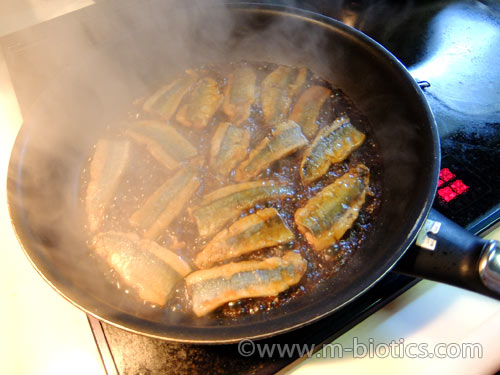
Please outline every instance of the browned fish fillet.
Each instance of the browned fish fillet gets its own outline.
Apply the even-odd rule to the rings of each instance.
[[[306,137],[311,138],[316,134],[319,126],[316,122],[320,110],[326,100],[333,93],[328,88],[316,85],[311,87],[304,91],[297,101],[288,119],[294,121],[300,125],[303,133]]]
[[[130,152],[130,142],[126,141],[114,141],[102,139],[97,142],[93,158],[90,165],[90,177],[87,189],[86,198],[86,210],[88,218],[90,230],[93,232],[97,230],[105,217],[109,205],[115,194],[121,178],[129,160]]]
[[[200,186],[200,182],[199,178],[195,172],[188,170],[181,170],[159,187],[133,215],[129,218],[130,224],[145,230],[145,238],[154,239],[160,235],[176,217],[180,214],[191,197]]]
[[[301,68],[297,70],[286,66],[281,66],[272,72],[262,81],[261,98],[262,109],[266,126],[273,127],[283,121],[288,113],[294,98],[304,85],[307,77],[307,68]]]
[[[125,133],[133,140],[139,144],[145,146],[154,158],[168,169],[172,170],[180,167],[180,162],[185,161],[197,155],[197,150],[173,127],[157,121],[138,121],[129,124]]]
[[[260,210],[237,221],[228,228],[218,233],[196,257],[195,264],[200,268],[207,268],[218,262],[238,257],[253,251],[293,241],[295,237],[274,208],[268,208]]]
[[[358,131],[350,122],[349,117],[342,117],[335,120],[331,126],[321,129],[311,146],[306,151],[303,157],[300,171],[302,180],[306,185],[322,177],[328,170],[331,164],[341,162],[345,159],[364,142],[365,136],[362,132]]]
[[[190,274],[186,279],[186,283],[193,302],[193,312],[199,317],[203,316],[228,302],[244,298],[275,296],[299,282],[307,268],[307,262],[297,253],[290,251],[282,257],[274,257],[259,261],[247,261],[232,263],[209,269],[196,271]]]
[[[294,189],[290,186],[284,186],[272,181],[253,181],[224,187],[213,192],[205,196],[202,201],[201,206],[194,208],[191,213],[196,222],[200,236],[207,237],[214,234],[223,228],[226,224],[235,219],[245,210],[251,208],[257,203],[266,201],[273,200],[294,194]]]
[[[365,199],[369,186],[369,169],[365,166],[360,164],[340,177],[333,183],[326,187],[308,201],[304,207],[297,210],[295,214],[295,221],[300,232],[303,233],[309,243],[317,250],[323,250],[341,239],[346,232],[350,229],[357,218],[360,210],[365,201]]]
[[[355,150],[362,145],[365,139],[365,135],[356,129],[351,123],[348,117],[340,117],[334,121],[331,126],[321,129],[313,143],[306,151],[300,165],[300,175],[304,184],[310,184],[325,174],[333,163],[339,163],[344,160]]]
[[[139,238],[136,233],[123,233],[111,231],[97,234],[94,239],[94,249],[116,272],[126,285],[136,290],[140,298],[150,303],[162,306],[166,303],[171,292],[177,282],[191,272],[189,265],[176,254],[152,241]]]
[[[249,67],[236,68],[228,77],[228,83],[224,91],[224,100],[222,109],[232,123],[238,125],[249,118],[251,107],[255,100],[255,87],[256,75],[253,69]]]
[[[222,102],[223,96],[219,93],[219,89],[216,81],[211,78],[203,78],[198,83],[194,89],[189,100],[189,103],[182,105],[176,115],[176,120],[184,126],[200,129],[205,128],[212,118]]]
[[[257,176],[261,172],[270,166],[274,162],[296,151],[309,143],[302,133],[300,128],[294,121],[288,121],[278,125],[274,131],[271,137],[266,137],[259,143],[255,149],[251,151],[247,159],[240,164],[237,168],[234,175],[234,180],[238,182],[245,181]]]
[[[175,113],[184,96],[196,81],[197,77],[195,73],[189,72],[182,77],[176,79],[167,85],[162,87],[158,90],[149,98],[144,102],[143,107],[144,111],[160,115],[164,120],[170,120]]]
[[[250,139],[250,133],[247,129],[231,125],[230,123],[224,122],[219,125],[211,141],[210,160],[210,167],[220,175],[226,177],[230,174],[234,167],[247,156]]]

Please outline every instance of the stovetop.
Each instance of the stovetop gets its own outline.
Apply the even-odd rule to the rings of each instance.
[[[496,172],[500,157],[500,69],[497,63],[500,59],[500,4],[487,1],[399,1],[380,0],[364,1],[316,1],[295,1],[292,5],[324,14],[361,30],[382,44],[405,64],[416,79],[428,81],[431,85],[425,89],[425,95],[434,113],[439,129],[442,152],[441,179],[434,208],[476,234],[497,221],[500,215],[500,174]],[[119,18],[122,13],[145,17],[155,8],[156,1],[113,1],[109,0],[83,9],[4,37],[1,42],[21,110],[25,113],[41,91],[60,69],[72,64],[79,56],[69,48],[61,48],[60,36],[77,25],[88,25],[86,32],[92,41],[89,50],[107,42],[114,31],[109,25],[113,23],[105,14]],[[88,317],[108,374],[239,373],[269,374],[286,367],[298,359],[297,355],[288,357],[272,356],[240,356],[237,345],[210,346],[170,343],[130,333]],[[266,340],[267,343],[291,343],[313,345],[319,349],[322,343],[330,342],[405,291],[419,280],[391,273],[370,290],[345,308],[318,322],[301,329]],[[290,1],[259,1],[267,3],[290,5]]]

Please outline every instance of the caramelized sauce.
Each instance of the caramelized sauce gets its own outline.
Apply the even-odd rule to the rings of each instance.
[[[382,161],[369,123],[342,92],[309,70],[307,83],[294,99],[292,106],[303,91],[312,85],[321,85],[330,89],[332,94],[322,107],[318,120],[320,128],[330,125],[335,118],[348,114],[353,125],[367,136],[363,145],[355,151],[343,162],[332,165],[327,174],[309,186],[304,186],[300,180],[299,171],[303,150],[276,162],[260,175],[257,179],[271,179],[293,184],[297,193],[293,197],[265,202],[243,212],[241,218],[267,206],[276,208],[296,237],[294,242],[286,245],[261,250],[226,262],[256,259],[282,255],[286,250],[297,249],[308,262],[308,268],[301,282],[276,297],[253,298],[231,302],[211,313],[217,317],[233,317],[269,310],[299,297],[334,275],[351,257],[370,232],[381,201],[381,175]],[[358,163],[364,163],[370,170],[370,192],[354,225],[338,243],[323,251],[314,251],[297,229],[293,218],[297,208],[304,206],[306,201]],[[138,231],[130,226],[128,219],[159,186],[176,171],[167,171],[143,148],[133,143],[130,165],[122,179],[121,185],[101,227],[102,231],[113,230],[125,232]],[[234,183],[231,175],[226,179],[219,176],[208,168],[210,142],[218,124],[228,120],[220,108],[205,129],[200,130],[187,128],[171,120],[171,124],[198,149],[198,156],[188,162],[200,167],[202,174],[202,185],[186,206],[198,205],[203,195],[223,186]],[[193,259],[210,239],[199,239],[197,227],[185,210],[156,241],[160,244],[179,254],[195,269]],[[217,80],[221,94],[229,73],[238,65],[251,65],[257,74],[257,93],[264,77],[278,67],[271,63],[241,62],[214,66],[205,66],[195,69],[200,78],[211,77]],[[249,128],[251,135],[250,149],[254,148],[272,130],[264,125],[262,110],[257,99],[253,105],[249,119],[240,125]],[[136,105],[142,103],[139,99],[125,116],[107,129],[105,136],[111,138],[124,138],[122,120],[154,119],[162,120],[144,112]],[[183,282],[178,285],[176,292],[165,308],[170,310],[190,312],[189,298]],[[81,203],[83,208],[88,176],[88,166],[81,174]],[[120,281],[110,269],[105,276],[123,290]],[[133,298],[138,298],[130,287],[124,291]],[[181,104],[189,97],[189,92]]]

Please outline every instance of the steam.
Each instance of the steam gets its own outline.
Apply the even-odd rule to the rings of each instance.
[[[29,232],[23,233],[26,243],[49,280],[59,281],[68,296],[79,300],[82,293],[124,308],[126,301],[116,299],[104,285],[102,276],[89,259],[79,214],[78,193],[79,175],[92,152],[92,146],[102,135],[105,126],[124,113],[133,100],[146,94],[189,68],[211,63],[245,60],[264,61],[293,66],[306,66],[342,89],[363,109],[372,111],[374,106],[381,106],[376,112],[384,126],[384,138],[390,139],[387,133],[395,130],[390,125],[400,123],[406,109],[388,108],[383,98],[369,97],[370,90],[381,82],[376,76],[359,77],[357,69],[367,65],[369,54],[358,56],[359,62],[335,43],[326,29],[305,21],[300,14],[282,17],[270,9],[253,16],[250,10],[236,10],[219,0],[198,0],[189,2],[165,1],[138,2],[118,10],[101,3],[97,21],[80,17],[80,21],[64,29],[60,44],[39,55],[48,71],[56,71],[54,83],[36,102],[25,123],[23,137],[13,155],[14,165],[9,174],[10,200],[19,216],[16,224],[27,225]],[[410,168],[420,161],[397,159],[406,145],[397,141],[392,149],[387,141],[381,146],[393,150],[386,156],[393,163],[406,163]],[[65,49],[62,57],[71,62],[61,69],[61,44]],[[413,181],[409,178],[399,189],[403,192]],[[365,90],[353,85],[353,81],[368,85]],[[409,143],[415,135],[401,134]],[[32,62],[33,69],[37,69],[37,56]],[[54,56],[54,61],[47,61],[47,56]],[[289,6],[298,6],[297,2],[289,2]],[[392,112],[390,117],[383,112]]]

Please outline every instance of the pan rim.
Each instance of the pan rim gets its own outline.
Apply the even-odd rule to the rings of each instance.
[[[173,335],[162,330],[158,335],[158,323],[148,322],[131,315],[115,320],[109,318],[111,309],[103,309],[99,312],[85,307],[68,296],[53,282],[48,279],[30,255],[28,241],[22,238],[22,229],[19,208],[11,199],[9,192],[15,190],[14,182],[8,179],[7,184],[7,203],[11,223],[20,246],[32,265],[47,283],[63,297],[81,310],[98,319],[119,328],[150,337],[167,341],[198,344],[225,344],[236,343],[244,339],[259,340],[297,329],[317,321],[347,305],[364,293],[374,285],[390,271],[412,243],[429,214],[436,191],[439,173],[440,157],[439,138],[435,121],[432,112],[419,87],[404,65],[384,47],[365,34],[332,18],[309,11],[286,6],[254,3],[227,4],[229,8],[236,11],[257,12],[261,13],[266,12],[303,19],[307,22],[313,22],[323,27],[327,27],[333,30],[340,30],[346,34],[363,42],[385,59],[396,67],[400,73],[405,75],[409,85],[415,90],[420,101],[419,106],[424,110],[432,136],[435,141],[434,146],[434,164],[430,168],[432,173],[429,193],[423,202],[422,207],[416,220],[406,239],[387,261],[388,267],[365,287],[360,288],[360,291],[332,309],[327,309],[322,313],[306,319],[295,318],[294,323],[290,324],[288,319],[280,319],[284,322],[283,327],[270,328],[261,333],[240,335],[228,333],[229,328],[235,333],[247,326],[231,328],[225,326],[205,327],[192,327],[192,331],[177,332]],[[22,126],[16,138],[10,160],[7,174],[9,177],[16,167],[13,156],[16,151],[22,153],[23,140],[26,128]],[[220,337],[207,336],[207,332],[222,331]],[[264,327],[266,321],[256,323]],[[36,101],[33,108],[37,106]]]

